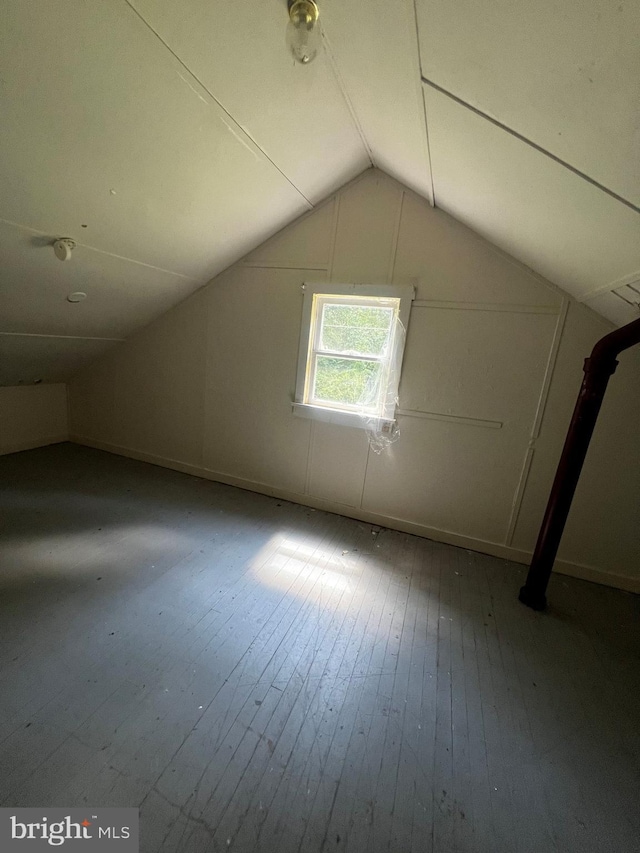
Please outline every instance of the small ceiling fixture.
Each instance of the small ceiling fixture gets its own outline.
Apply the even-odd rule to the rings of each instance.
[[[309,64],[316,56],[321,44],[321,34],[319,20],[319,11],[315,0],[288,0],[289,18],[286,37],[288,45],[296,61],[302,64]]]
[[[71,303],[76,303],[80,302],[85,299],[87,294],[83,292],[74,292],[70,293],[67,297],[67,301]]]
[[[73,239],[65,237],[66,238],[60,238],[55,241],[53,245],[55,254],[59,260],[66,261],[70,259],[72,251],[76,248],[76,243]]]

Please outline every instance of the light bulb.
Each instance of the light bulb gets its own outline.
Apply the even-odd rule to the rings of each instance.
[[[293,0],[289,6],[289,20],[286,37],[288,46],[296,60],[302,64],[307,64],[313,60],[317,54],[321,44],[321,34],[319,22],[319,13],[318,8],[314,0]]]

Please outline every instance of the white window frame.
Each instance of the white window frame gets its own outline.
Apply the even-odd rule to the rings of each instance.
[[[377,300],[387,298],[399,300],[396,317],[406,331],[408,326],[411,303],[414,298],[414,288],[410,286],[305,283],[301,286],[304,294],[295,399],[292,411],[298,416],[355,427],[366,428],[373,420],[379,429],[391,426],[395,421],[395,409],[405,340],[405,336],[398,333],[398,323],[394,321],[391,331],[391,355],[386,361],[387,373],[381,407],[375,410],[347,404],[338,405],[330,402],[310,401],[313,384],[313,370],[317,353],[322,352],[316,345],[321,323],[321,312],[317,309],[326,304],[352,304],[355,296],[366,307],[379,307]],[[362,356],[363,360],[379,361],[379,358]],[[340,358],[341,353],[330,353]],[[349,358],[358,358],[350,354]]]

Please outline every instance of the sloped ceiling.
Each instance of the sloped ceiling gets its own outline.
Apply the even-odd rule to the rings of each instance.
[[[640,297],[640,4],[599,0],[446,2],[433,0],[320,0],[325,49],[307,68],[294,64],[285,48],[286,0],[104,0],[98,4],[79,0],[4,0],[0,33],[0,384],[59,380],[164,311],[370,165],[381,168],[618,324],[635,318]],[[65,235],[78,242],[69,263],[57,261],[50,244]],[[78,289],[89,295],[82,303],[70,304],[65,296]]]

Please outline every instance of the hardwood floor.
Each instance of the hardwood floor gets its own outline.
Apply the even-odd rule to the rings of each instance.
[[[142,851],[260,851],[266,853],[349,851],[515,853],[640,851],[640,600],[629,594],[556,575],[552,581],[550,612],[537,615],[516,601],[525,569],[511,563],[66,443],[1,458],[2,512],[0,519],[0,804],[4,806],[140,806]]]

